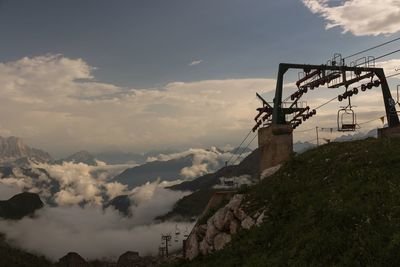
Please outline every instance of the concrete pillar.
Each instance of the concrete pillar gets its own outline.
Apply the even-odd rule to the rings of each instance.
[[[271,126],[258,129],[258,142],[260,154],[260,174],[265,170],[287,161],[293,153],[293,131],[291,125],[271,125]]]
[[[384,128],[382,128],[378,129],[378,138],[387,137],[400,137],[400,125],[397,126]]]

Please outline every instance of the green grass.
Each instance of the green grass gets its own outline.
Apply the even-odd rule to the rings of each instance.
[[[176,266],[351,266],[399,266],[400,259],[400,139],[370,139],[362,141],[329,144],[296,156],[288,162],[274,175],[264,180],[258,185],[249,190],[246,200],[251,203],[246,208],[249,214],[264,207],[268,216],[260,227],[245,231],[241,231],[225,249],[205,257],[200,257],[191,262],[184,261],[176,263]]]

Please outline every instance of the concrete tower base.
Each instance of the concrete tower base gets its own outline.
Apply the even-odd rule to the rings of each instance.
[[[288,160],[293,152],[293,131],[291,125],[271,125],[270,127],[266,127],[258,129],[258,143],[260,154],[260,175],[265,170],[280,164]]]
[[[387,137],[400,137],[400,126],[394,126],[396,127],[392,127],[382,128],[378,129],[378,138]]]

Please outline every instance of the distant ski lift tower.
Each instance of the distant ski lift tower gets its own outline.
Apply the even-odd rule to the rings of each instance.
[[[293,130],[307,120],[316,115],[316,110],[299,101],[304,94],[321,86],[325,86],[333,90],[337,90],[342,87],[345,87],[345,92],[338,95],[338,102],[348,98],[349,105],[341,108],[338,113],[338,131],[352,131],[356,130],[357,124],[355,114],[351,105],[350,98],[359,93],[358,87],[350,88],[352,84],[361,82],[366,79],[370,81],[361,85],[361,91],[365,91],[374,87],[381,87],[384,105],[388,122],[388,128],[383,129],[379,129],[379,136],[391,136],[395,135],[400,136],[399,118],[396,109],[396,101],[392,97],[383,69],[374,67],[374,58],[370,57],[359,60],[351,63],[350,66],[346,66],[340,54],[335,54],[332,60],[328,61],[326,65],[309,65],[303,64],[281,63],[279,67],[275,93],[275,97],[273,103],[269,103],[258,94],[257,97],[262,101],[262,107],[257,109],[258,113],[255,118],[256,124],[252,131],[258,131],[258,142],[260,153],[260,172],[277,165],[287,160],[293,152]],[[282,98],[284,78],[285,73],[290,69],[301,70],[303,74],[296,83],[297,89],[289,98],[293,102],[285,102]],[[344,122],[344,116],[349,115],[350,121]]]

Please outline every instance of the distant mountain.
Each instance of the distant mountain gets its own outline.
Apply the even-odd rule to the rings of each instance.
[[[141,164],[145,163],[147,158],[146,158],[144,154],[139,154],[127,152],[112,151],[114,152],[102,152],[95,155],[95,157],[99,160],[107,163],[108,164],[123,164],[132,163]]]
[[[166,161],[157,161],[149,162],[139,166],[127,169],[113,179],[114,182],[118,182],[127,185],[130,189],[143,184],[149,181],[152,182],[158,179],[162,180],[167,181],[175,180],[181,178],[180,172],[184,168],[192,165],[192,156],[186,156],[186,157],[174,159]]]
[[[113,207],[121,213],[126,216],[128,216],[130,212],[129,211],[130,206],[133,204],[134,204],[128,195],[120,195],[110,200],[104,207],[105,208],[112,206]]]
[[[141,153],[143,154],[128,152],[116,151],[102,152],[95,155],[95,157],[99,160],[107,163],[108,164],[124,164],[131,163],[142,164],[146,163],[147,159],[150,157],[158,156],[158,155],[162,154],[166,155],[179,152],[179,150],[170,149],[166,149],[164,150],[158,150],[150,151],[146,153]]]
[[[159,179],[169,181],[179,179],[185,179],[198,177],[206,173],[215,171],[224,166],[226,160],[231,155],[229,152],[243,156],[248,154],[252,151],[248,149],[244,151],[235,149],[228,151],[213,147],[210,149],[191,149],[182,152],[170,154],[161,154],[154,156],[149,155],[148,162],[142,165],[127,169],[119,175],[115,177],[113,181],[128,185],[131,188],[141,185],[149,181],[151,182]]]
[[[24,165],[29,164],[30,161],[39,162],[48,162],[53,160],[50,154],[42,150],[30,147],[25,144],[22,139],[14,136],[8,137],[0,137],[0,165]]]
[[[63,162],[82,163],[93,166],[97,166],[98,164],[96,158],[91,154],[87,151],[85,151],[83,150],[73,154],[64,159],[58,160],[55,162],[58,164],[62,164],[62,162]]]
[[[302,153],[308,150],[316,147],[316,145],[312,143],[308,142],[300,142],[300,141],[293,144],[293,151],[297,153]]]
[[[43,207],[43,203],[40,199],[39,195],[33,193],[23,192],[25,193],[18,194],[14,196],[8,200],[4,201],[0,201],[0,217],[6,219],[12,219],[17,220],[32,214],[37,210]]]

